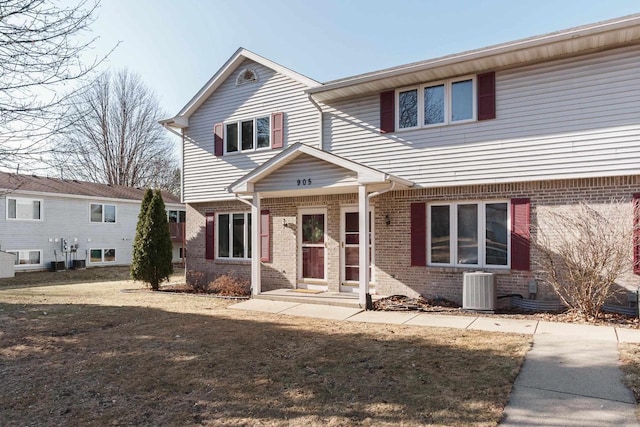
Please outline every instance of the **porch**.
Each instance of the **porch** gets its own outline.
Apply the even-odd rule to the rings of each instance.
[[[246,233],[250,238],[251,247],[259,248],[260,256],[251,257],[251,274],[252,296],[257,299],[277,299],[282,301],[364,308],[371,306],[372,296],[369,288],[374,282],[372,274],[375,267],[373,261],[375,254],[374,222],[370,199],[390,191],[410,188],[414,183],[298,142],[261,165],[228,187],[228,191],[234,194],[235,199],[251,207],[251,229]],[[317,203],[296,205],[297,212],[280,212],[279,227],[271,219],[271,208],[262,211],[263,199],[284,198],[317,197]],[[287,277],[295,289],[281,289],[263,292],[262,284],[263,263],[267,263],[272,276],[294,271],[296,278]],[[278,240],[292,252],[273,262],[271,236],[276,227],[288,230],[286,236]],[[319,201],[324,197],[335,197],[350,194],[349,203],[331,207]],[[295,265],[286,264],[285,258],[295,260]]]

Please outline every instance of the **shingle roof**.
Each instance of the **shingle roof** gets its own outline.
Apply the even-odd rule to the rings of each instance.
[[[20,174],[16,174],[0,172],[0,189],[7,191],[24,191],[96,197],[132,200],[142,200],[146,189],[140,188],[121,186],[117,186],[74,180],[61,179]],[[161,191],[165,203],[181,203],[178,198],[165,191]]]

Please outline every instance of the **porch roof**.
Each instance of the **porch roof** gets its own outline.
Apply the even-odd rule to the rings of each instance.
[[[393,184],[395,189],[406,189],[414,186],[413,182],[361,164],[329,152],[323,151],[308,145],[300,143],[296,143],[253,170],[229,186],[227,191],[237,194],[251,194],[259,190],[263,196],[272,197],[351,193],[357,192],[359,186],[366,185],[372,192],[383,189],[390,184]],[[303,156],[325,167],[315,172],[321,179],[310,180],[306,185],[301,185],[290,180],[283,184],[266,186],[260,190],[260,183],[277,172],[285,174],[293,172],[287,170],[287,166],[291,166],[294,160],[304,158]],[[344,171],[346,179],[326,179],[328,175],[333,174],[337,171]]]

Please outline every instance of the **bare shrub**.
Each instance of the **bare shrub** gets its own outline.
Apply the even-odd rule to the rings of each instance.
[[[209,282],[206,278],[204,273],[200,271],[188,271],[186,277],[187,286],[195,293],[209,293]]]
[[[210,290],[214,293],[223,296],[248,296],[251,294],[250,281],[240,277],[233,272],[229,272],[216,278],[209,286]]]
[[[632,214],[627,203],[613,200],[602,204],[589,204],[582,202],[576,205],[554,208],[544,212],[538,211],[538,227],[534,244],[541,256],[536,261],[543,278],[567,307],[587,320],[598,317],[604,302],[613,295],[615,281],[628,271],[632,265],[632,241],[633,235]]]

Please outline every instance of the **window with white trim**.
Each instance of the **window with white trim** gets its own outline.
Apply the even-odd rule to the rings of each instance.
[[[7,197],[6,214],[6,218],[9,220],[42,221],[42,207],[43,203],[41,199],[19,198]]]
[[[251,213],[242,212],[236,213],[223,213],[217,214],[217,228],[216,239],[217,249],[216,253],[218,259],[251,259],[252,254],[251,241]]]
[[[14,265],[18,267],[19,266],[36,266],[42,264],[42,250],[7,250],[7,253],[11,253],[15,256]]]
[[[96,223],[96,222],[109,223],[116,223],[116,206],[108,204],[90,204],[90,221]]]
[[[510,218],[509,201],[481,201],[477,202],[432,203],[428,205],[427,225],[428,229],[428,264],[435,266],[463,266],[508,268],[510,258]]]
[[[271,147],[271,118],[269,114],[266,116],[253,118],[231,122],[224,123],[224,145],[226,153],[254,151],[261,149],[267,149]]]
[[[412,87],[399,89],[396,92],[396,114],[397,120],[396,129],[403,130],[465,122],[476,120],[476,76],[470,76],[462,78],[454,79]]]
[[[105,249],[99,248],[101,249],[89,249],[90,256],[89,261],[92,263],[108,263],[116,261],[116,249]]]
[[[182,223],[186,222],[186,211],[182,210],[167,210],[167,214],[168,222],[171,223]]]

